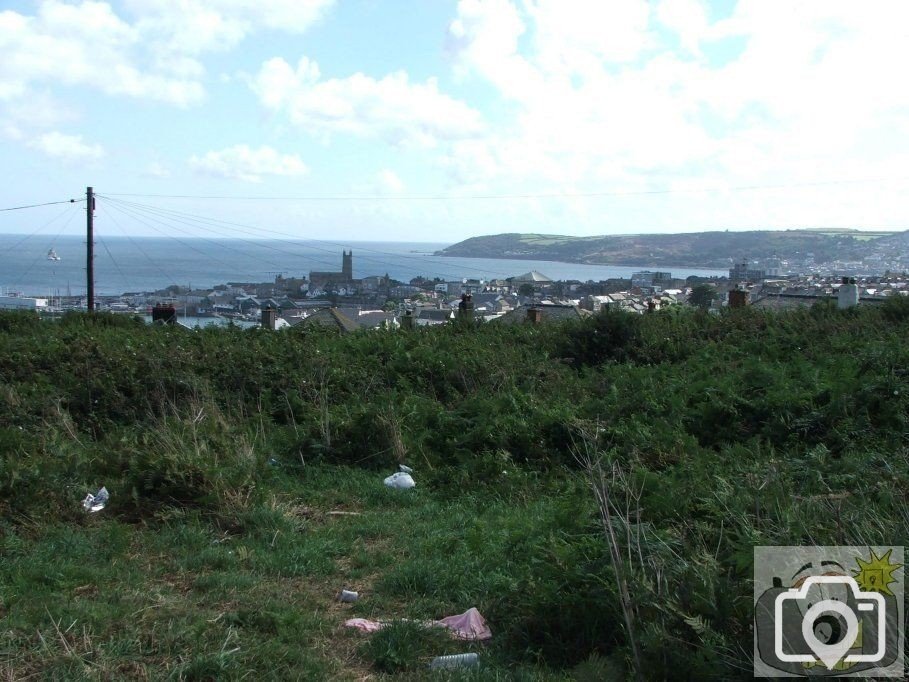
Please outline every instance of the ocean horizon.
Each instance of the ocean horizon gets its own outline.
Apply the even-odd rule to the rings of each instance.
[[[411,242],[351,241],[343,243],[321,241],[183,238],[118,236],[97,238],[94,251],[95,295],[118,295],[126,292],[153,291],[172,285],[203,289],[230,282],[271,282],[279,274],[288,277],[308,276],[310,271],[340,271],[342,250],[353,250],[353,276],[388,275],[404,283],[417,276],[438,277],[448,281],[466,278],[508,278],[536,269],[552,279],[598,280],[630,276],[634,272],[653,267],[597,265],[518,259],[445,257],[433,255],[435,251],[447,247],[447,243]],[[30,296],[84,295],[86,291],[86,257],[84,237],[71,235],[55,237],[0,233],[0,293]],[[669,271],[676,277],[725,275],[726,270],[661,267],[661,271]],[[50,260],[47,255],[52,249],[60,260]]]

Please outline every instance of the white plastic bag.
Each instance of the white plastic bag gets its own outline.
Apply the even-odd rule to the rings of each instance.
[[[83,501],[83,506],[85,510],[93,513],[102,510],[106,505],[110,495],[104,486],[95,494],[89,493]]]
[[[395,489],[410,489],[415,487],[415,482],[409,473],[397,472],[384,479],[384,484],[388,487]]]

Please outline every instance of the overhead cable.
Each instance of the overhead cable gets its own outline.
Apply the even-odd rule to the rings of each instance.
[[[0,209],[1,212],[20,210],[39,207],[59,204],[66,203],[75,203],[84,201],[84,199],[77,200],[75,199],[68,199],[70,200],[65,200],[41,203],[37,204],[11,207]]]

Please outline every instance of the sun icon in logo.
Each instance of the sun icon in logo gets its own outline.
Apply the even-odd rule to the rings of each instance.
[[[870,559],[866,561],[859,557],[855,557],[859,568],[854,574],[856,581],[863,591],[877,592],[885,595],[894,596],[888,586],[892,583],[897,582],[893,575],[896,570],[902,567],[902,564],[890,563],[890,557],[893,550],[889,550],[881,557],[876,556],[874,550],[870,549]]]

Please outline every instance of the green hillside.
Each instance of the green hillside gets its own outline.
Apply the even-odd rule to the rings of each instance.
[[[906,253],[909,233],[877,232],[850,230],[800,230],[770,231],[755,231],[625,235],[586,237],[511,233],[470,238],[440,251],[436,255],[493,258],[517,258],[598,264],[645,266],[672,266],[714,268],[725,268],[744,257],[753,259],[777,256],[786,260],[801,259],[811,252],[817,264],[839,259],[860,259],[880,249]]]
[[[424,680],[432,656],[477,651],[483,667],[469,679],[633,679],[637,646],[641,679],[751,679],[753,546],[800,544],[909,544],[906,510],[909,487],[909,300],[896,299],[883,306],[839,311],[825,304],[784,314],[735,309],[719,316],[676,308],[642,316],[609,313],[567,326],[454,326],[336,336],[328,331],[155,328],[123,317],[74,315],[49,323],[26,314],[0,313],[0,668],[7,679],[362,679],[383,674]],[[494,635],[486,644],[459,641],[400,619],[437,619],[474,607],[484,615]],[[381,481],[404,461],[415,469],[415,490],[389,490]],[[611,552],[592,484],[610,499],[616,553]],[[351,617],[392,621],[394,626],[372,635],[342,626]],[[112,495],[104,511],[86,514],[80,501],[104,484]],[[628,581],[632,627],[627,628],[617,584],[619,574]],[[342,588],[360,591],[359,602],[341,605],[335,597]]]

